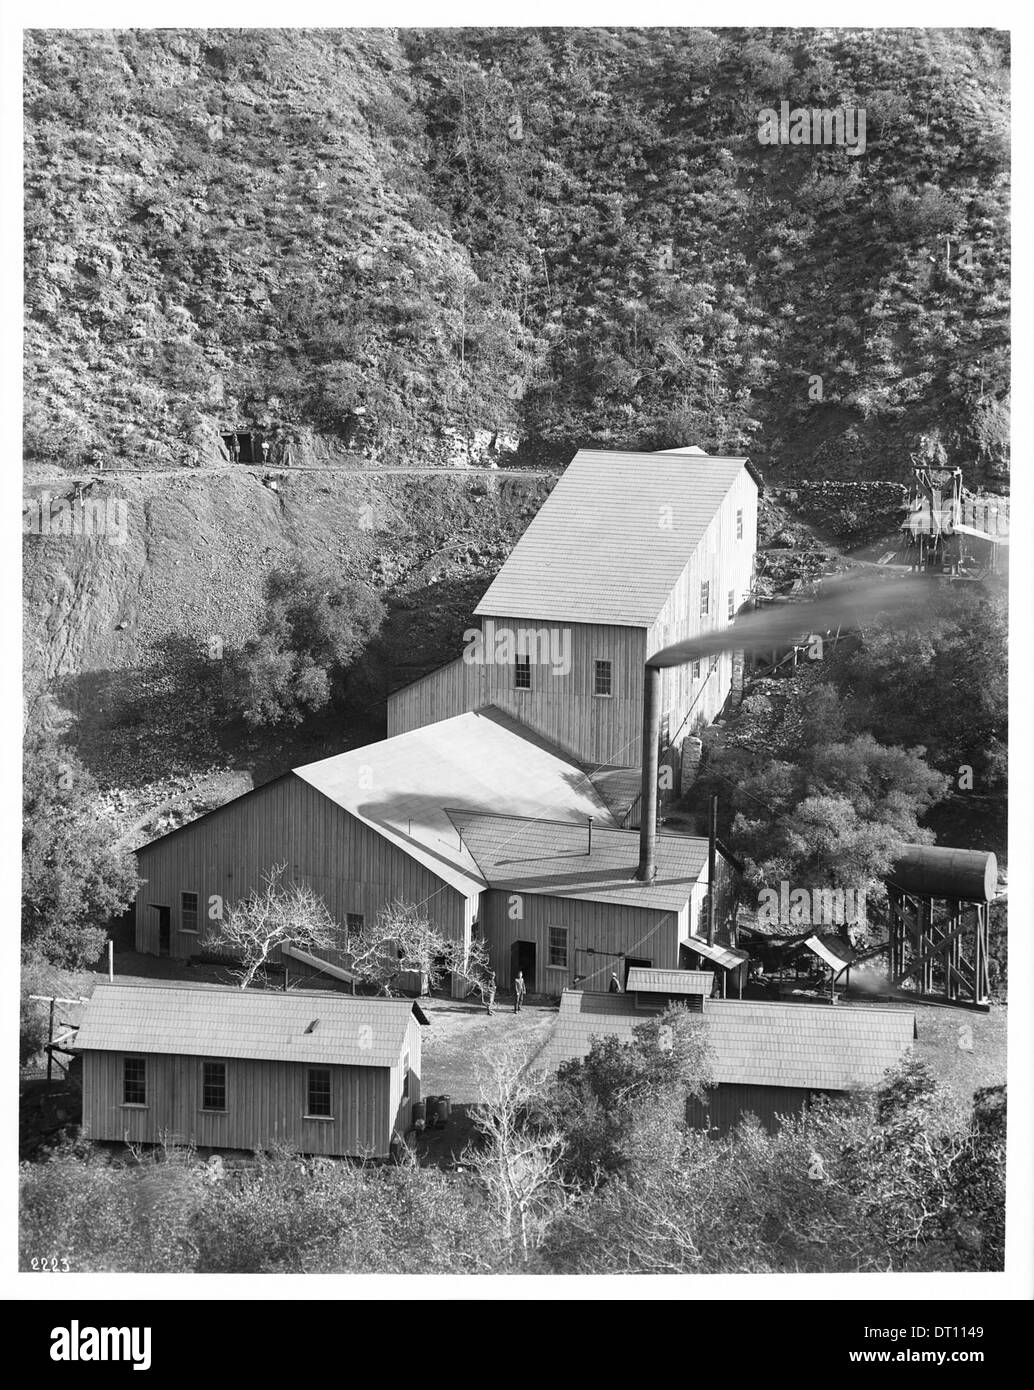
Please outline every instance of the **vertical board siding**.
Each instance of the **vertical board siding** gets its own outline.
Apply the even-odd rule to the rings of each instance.
[[[535,942],[536,952],[535,992],[558,995],[571,984],[576,973],[588,977],[579,986],[585,990],[605,990],[613,969],[623,981],[623,964],[616,956],[577,954],[591,948],[598,952],[614,952],[649,960],[656,968],[679,966],[679,917],[678,913],[535,894],[514,894],[493,890],[484,894],[481,927],[489,948],[499,988],[511,987],[511,944],[518,940]],[[549,926],[568,927],[568,969],[548,968]]]
[[[286,863],[288,878],[308,884],[324,901],[341,930],[341,945],[344,949],[346,913],[362,913],[370,922],[393,897],[422,904],[430,917],[448,935],[462,941],[469,910],[464,896],[294,774],[286,775],[137,852],[138,870],[145,881],[136,898],[136,949],[158,954],[158,915],[149,904],[163,904],[171,909],[171,955],[186,958],[202,952],[213,934],[212,903],[221,901],[223,911],[261,886],[263,877],[275,863]],[[180,893],[195,892],[199,898],[199,934],[182,932]]]
[[[728,593],[733,590],[737,612],[741,609],[751,590],[757,534],[758,488],[747,471],[742,471],[710,523],[647,637],[649,655],[673,643],[697,636],[712,627],[723,628],[728,625],[727,609]],[[700,676],[694,680],[691,665],[667,668],[662,674],[662,714],[668,718],[669,737],[679,745],[698,722],[711,723],[726,701],[732,686],[732,653],[721,654],[715,671],[709,675],[709,659],[702,659]],[[700,617],[700,586],[706,582],[710,587],[710,611],[706,618]],[[743,510],[743,539],[736,539],[736,513]]]
[[[708,1091],[703,1101],[691,1097],[687,1102],[687,1120],[692,1128],[718,1131],[718,1135],[728,1134],[749,1114],[754,1115],[768,1133],[775,1134],[782,1118],[800,1114],[810,1102],[813,1091],[798,1088],[721,1083]]]
[[[479,687],[479,668],[459,658],[389,695],[387,702],[387,734],[388,738],[482,707],[486,702]]]
[[[391,1135],[389,1100],[392,1077],[397,1078],[399,1067],[331,1066],[333,1119],[306,1119],[307,1064],[227,1058],[227,1112],[220,1114],[201,1110],[202,1061],[225,1059],[159,1054],[147,1054],[147,1107],[142,1108],[122,1106],[123,1052],[88,1051],[84,1055],[83,1086],[83,1125],[92,1139],[147,1143],[172,1142],[205,1147],[252,1150],[279,1143],[308,1154],[387,1157]]]
[[[544,656],[549,650],[561,660],[531,661],[531,689],[516,690],[514,664],[489,660],[479,664],[459,660],[389,697],[388,736],[491,705],[510,713],[565,752],[582,761],[599,765],[634,766],[639,763],[645,629],[635,627],[546,623],[531,618],[501,616],[483,619],[486,652],[494,653],[500,632],[535,632],[534,650]],[[608,660],[612,665],[612,695],[595,696],[595,661]]]

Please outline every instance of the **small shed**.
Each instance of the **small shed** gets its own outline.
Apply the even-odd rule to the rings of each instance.
[[[172,983],[127,984],[116,981],[98,986],[86,1007],[75,1045],[83,1060],[83,1124],[89,1138],[130,1143],[188,1143],[207,1148],[250,1151],[281,1143],[303,1154],[387,1158],[394,1140],[411,1128],[412,1104],[420,1098],[421,1028],[429,1022],[417,1004],[408,1000],[359,998],[322,991],[279,992]]]

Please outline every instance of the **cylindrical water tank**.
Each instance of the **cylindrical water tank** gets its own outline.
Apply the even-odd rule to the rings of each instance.
[[[995,853],[939,846],[909,845],[895,863],[888,880],[891,885],[911,894],[931,898],[986,902],[994,899],[997,889],[997,862]]]
[[[412,1123],[414,1128],[418,1131],[423,1131],[426,1126],[426,1103],[422,1100],[414,1102],[412,1108]]]

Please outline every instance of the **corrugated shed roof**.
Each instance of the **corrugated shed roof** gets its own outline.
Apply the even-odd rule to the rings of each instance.
[[[714,972],[691,971],[687,970],[634,967],[629,970],[626,986],[627,992],[653,993],[675,995],[701,995],[710,996],[714,980]]]
[[[915,1019],[909,1011],[845,1006],[819,1006],[705,999],[702,1016],[713,1052],[716,1083],[775,1086],[837,1091],[877,1085],[888,1068],[894,1066],[912,1046]],[[594,1035],[613,1035],[623,1042],[633,1041],[633,1029],[643,1021],[626,996],[583,993],[565,990],[551,1039],[544,1053],[543,1065],[553,1070],[566,1060],[587,1055]]]
[[[117,982],[100,984],[85,1007],[76,1042],[76,1049],[300,1062],[330,1065],[389,1066],[397,1062],[404,1047],[409,1021],[415,1015],[423,1024],[428,1020],[413,1001],[358,998],[324,992],[245,990],[216,986],[123,985]],[[319,1020],[310,1032],[305,1031],[314,1020]]]
[[[738,949],[718,944],[709,945],[705,940],[691,935],[685,943],[689,948],[704,958],[712,961],[726,969],[734,969],[745,961],[749,959],[749,954]]]
[[[676,912],[688,901],[694,885],[707,867],[707,840],[690,836],[659,835],[657,839],[657,876],[649,885],[634,879],[639,860],[638,832],[593,825],[590,854],[588,825],[449,810],[451,819],[489,886],[514,892],[557,896]]]
[[[448,719],[296,769],[296,774],[468,897],[486,886],[471,852],[461,844],[445,807],[585,822],[590,817],[610,826],[613,816],[581,768],[523,724],[493,707]]]
[[[747,459],[700,455],[580,450],[527,528],[475,610],[478,615],[519,617],[535,620],[649,627],[654,622],[730,488],[748,463]]]

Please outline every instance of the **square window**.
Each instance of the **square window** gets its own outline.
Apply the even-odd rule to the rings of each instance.
[[[207,1062],[202,1063],[202,1109],[208,1111],[225,1111],[227,1107],[226,1062]]]
[[[568,929],[565,927],[549,926],[549,966],[567,969],[568,963]]]
[[[130,1056],[124,1058],[123,1081],[123,1103],[127,1105],[146,1105],[146,1058]]]
[[[692,664],[692,678],[696,680],[700,679],[701,673],[701,660],[694,660]]]
[[[700,617],[706,617],[709,613],[709,594],[710,588],[709,581],[701,582],[700,591]]]
[[[515,689],[531,689],[531,660],[530,655],[516,655],[515,660],[515,670],[514,683]]]
[[[743,540],[743,510],[739,509],[736,513],[736,540]]]
[[[322,1067],[308,1068],[307,1105],[306,1115],[317,1117],[331,1117],[331,1092],[330,1069]]]
[[[364,925],[364,914],[356,913],[346,913],[346,924],[347,934],[350,936],[358,934],[362,932]]]
[[[735,616],[736,607],[735,600],[735,591],[731,589],[728,593],[728,605],[727,616],[731,621]]]
[[[181,919],[180,928],[182,932],[198,933],[198,893],[183,892],[181,896]]]
[[[608,697],[612,695],[612,662],[608,660],[595,660],[594,695]]]

